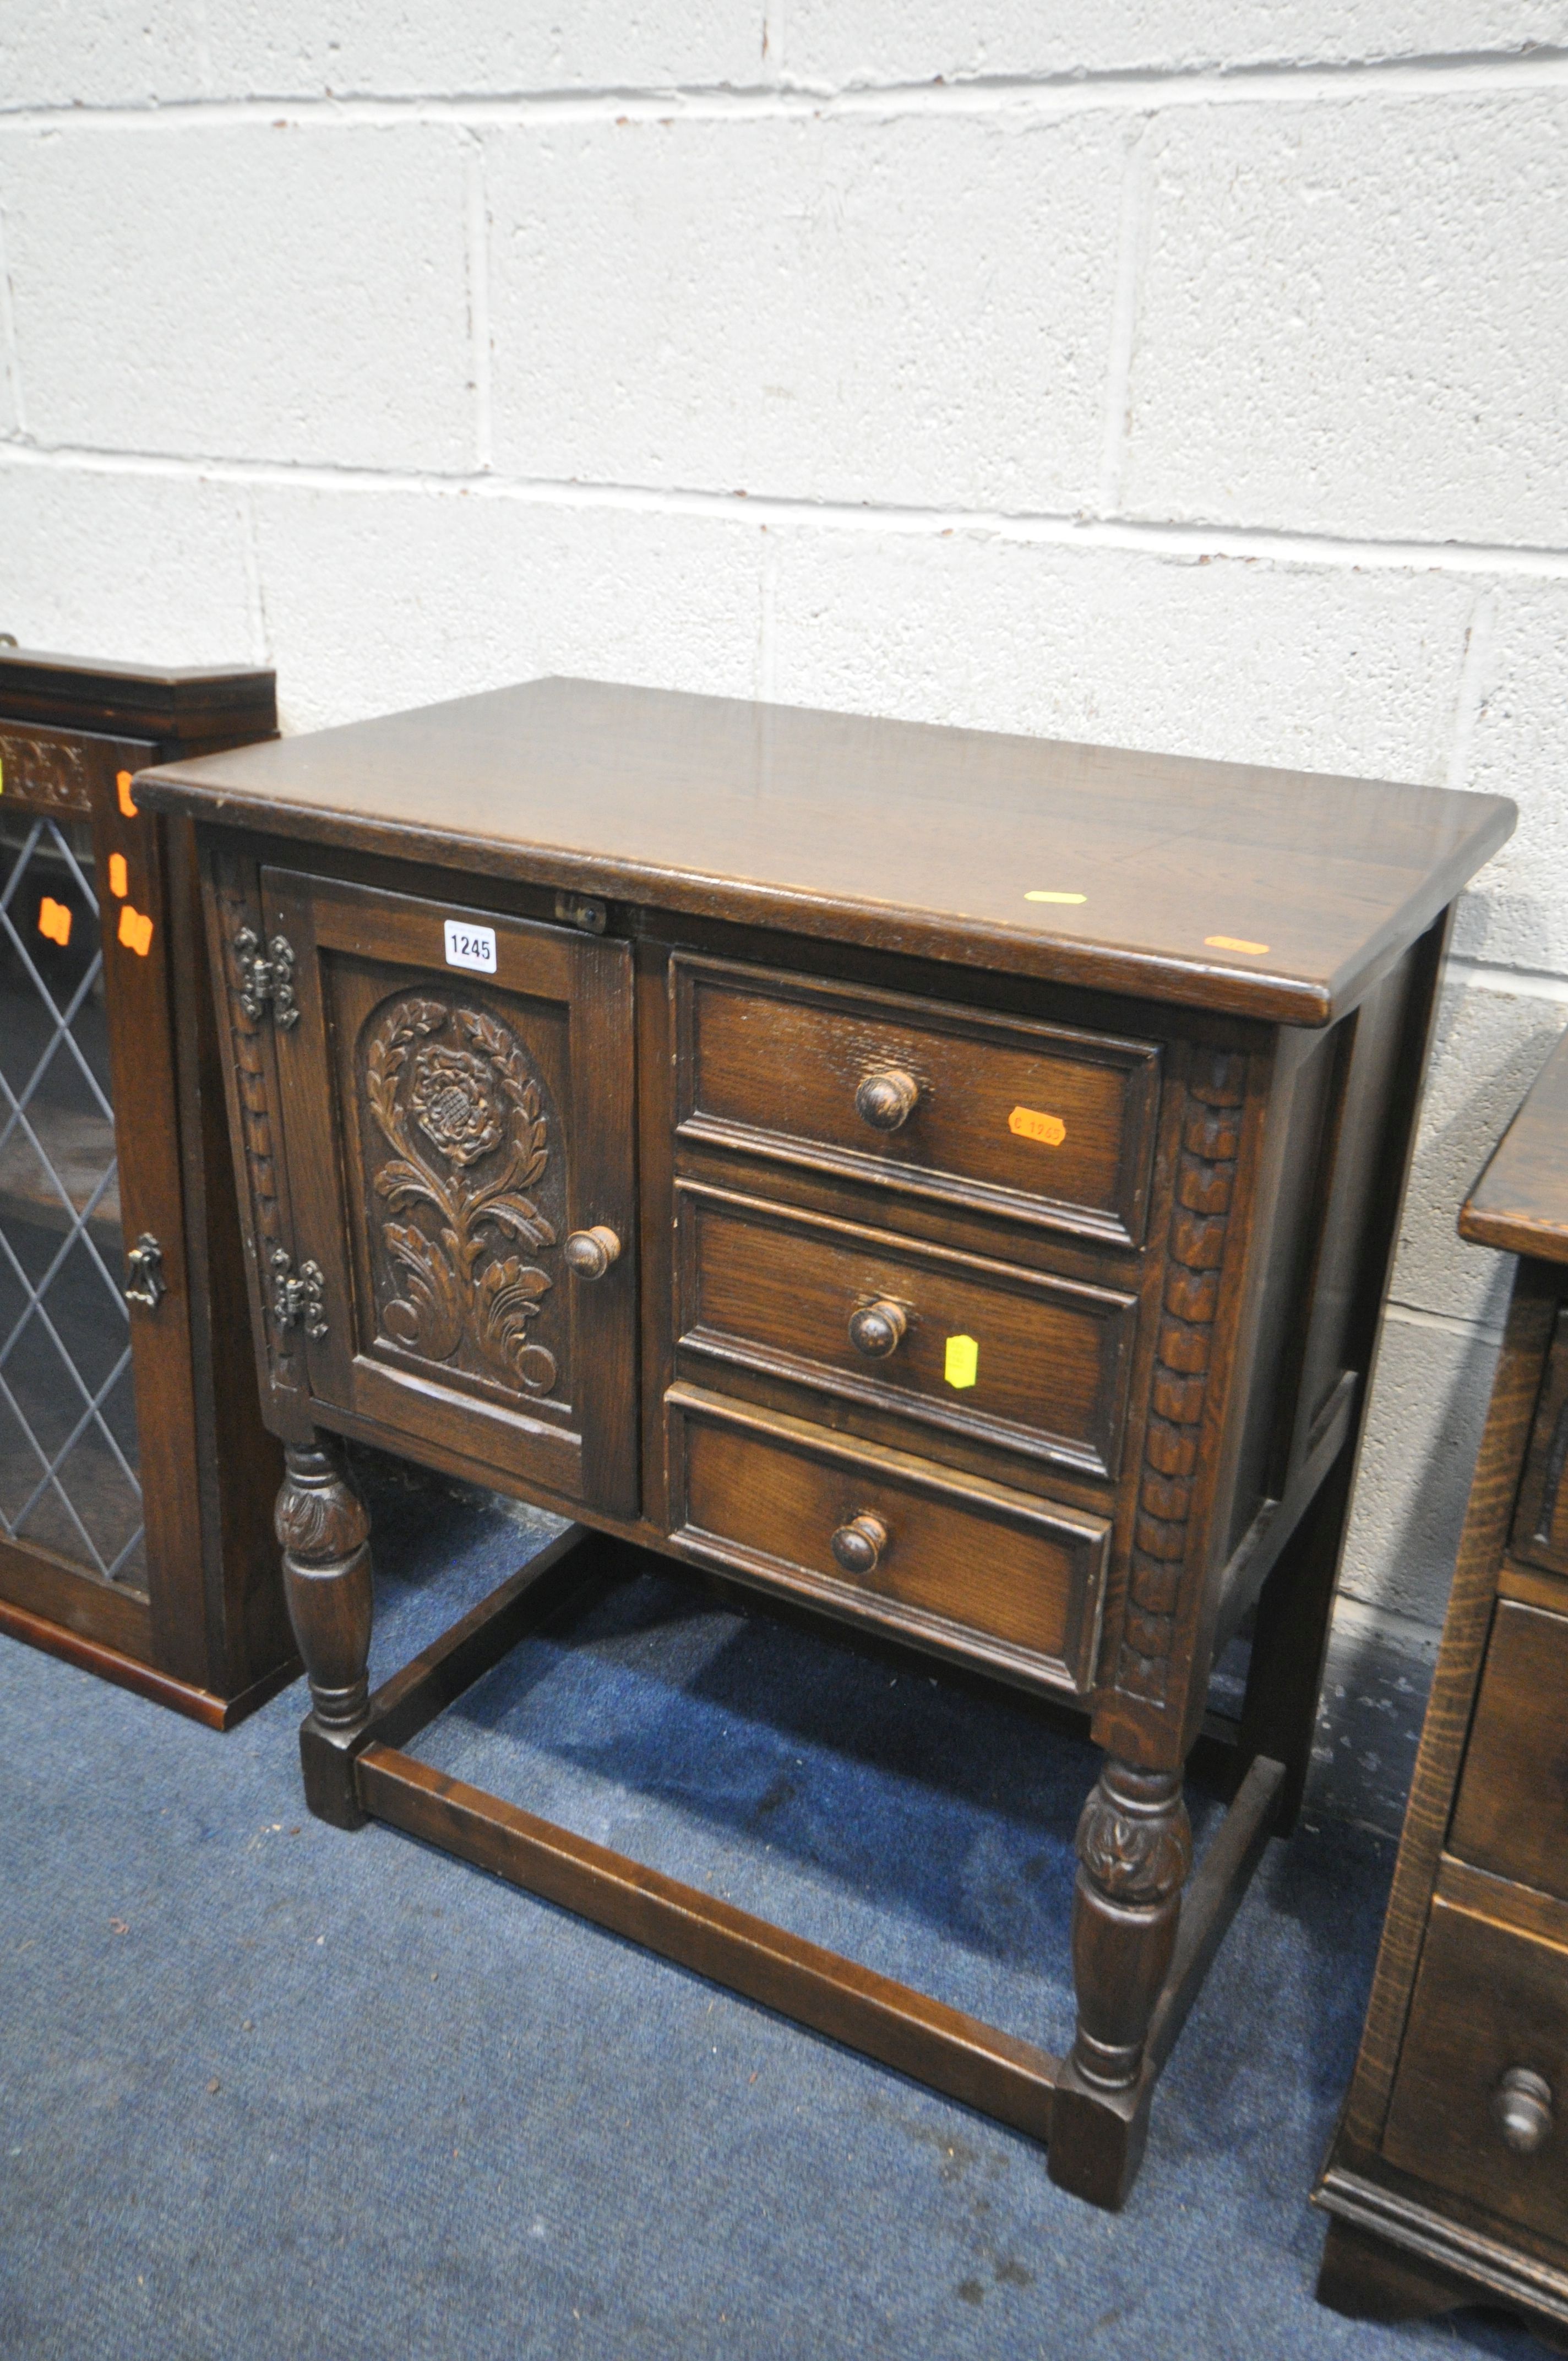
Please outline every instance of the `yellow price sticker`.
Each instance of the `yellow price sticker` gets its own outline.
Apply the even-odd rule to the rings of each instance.
[[[1213,935],[1204,939],[1205,947],[1244,954],[1255,955],[1266,953],[1271,949],[1267,943],[1224,935]]]
[[[1051,1146],[1061,1145],[1066,1137],[1066,1126],[1062,1119],[1049,1114],[1016,1105],[1008,1115],[1008,1128],[1015,1135]]]
[[[1086,903],[1088,896],[1081,893],[1039,889],[1025,891],[1024,898],[1030,903],[1063,906],[1080,906]]]
[[[978,1341],[966,1334],[949,1335],[946,1341],[944,1372],[946,1382],[956,1389],[966,1389],[976,1385],[978,1370]]]

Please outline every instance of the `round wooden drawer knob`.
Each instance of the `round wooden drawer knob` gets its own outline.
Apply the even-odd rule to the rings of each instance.
[[[1552,2089],[1544,2078],[1533,2070],[1518,2066],[1503,2073],[1490,2103],[1493,2120],[1505,2144],[1517,2154],[1532,2155],[1543,2146],[1555,2127]]]
[[[856,1110],[869,1126],[881,1131],[893,1132],[901,1127],[916,1106],[919,1094],[918,1083],[907,1071],[898,1069],[884,1069],[867,1075],[855,1091]]]
[[[580,1278],[592,1280],[601,1278],[620,1256],[622,1244],[614,1230],[606,1225],[598,1225],[587,1230],[571,1233],[565,1241],[564,1255],[568,1267]]]
[[[836,1530],[831,1538],[830,1547],[836,1562],[845,1572],[857,1576],[868,1576],[874,1571],[888,1543],[888,1529],[879,1518],[870,1513],[861,1513]]]
[[[849,1336],[855,1349],[867,1359],[878,1359],[889,1356],[896,1350],[906,1331],[907,1317],[904,1308],[895,1301],[881,1300],[857,1308],[849,1320]]]

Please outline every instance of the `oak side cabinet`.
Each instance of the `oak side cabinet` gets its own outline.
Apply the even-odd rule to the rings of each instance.
[[[268,1527],[280,1456],[256,1403],[241,1254],[190,824],[145,811],[133,794],[133,774],[148,763],[274,734],[274,675],[258,671],[152,671],[53,657],[0,647],[0,1629],[218,1728],[229,1725],[298,1669]]]
[[[1327,2304],[1354,2315],[1395,2320],[1479,2302],[1517,2308],[1542,2340],[1568,2352],[1568,1035],[1552,1052],[1459,1216],[1464,1237],[1520,1257],[1463,1535],[1357,2066],[1316,2200],[1332,2213],[1318,2292]]]
[[[266,1417],[288,1451],[277,1533],[313,1706],[301,1740],[311,1806],[345,1828],[376,1815],[579,1910],[1048,2140],[1052,2176],[1096,2202],[1119,2204],[1138,2163],[1154,2082],[1271,1830],[1288,1828],[1300,1794],[1356,1437],[1453,898],[1513,824],[1506,802],[570,681],[550,681],[156,771],[137,795],[197,824]],[[1079,2030],[1063,2059],[441,1774],[408,1750],[422,1726],[539,1619],[649,1548],[968,1664],[1076,1709],[1104,1757],[1087,1763],[1072,1946]],[[330,1447],[353,1436],[565,1512],[567,1535],[369,1699],[372,1594],[366,1511]],[[1234,1801],[1195,1872],[1182,1783],[1219,1649],[1256,1609],[1246,1708],[1227,1731]]]

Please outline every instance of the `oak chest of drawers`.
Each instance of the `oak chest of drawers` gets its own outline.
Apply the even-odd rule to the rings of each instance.
[[[1473,1486],[1360,2056],[1318,2198],[1332,2214],[1319,2294],[1337,2310],[1387,2319],[1436,2312],[1467,2302],[1515,2304],[1546,2340],[1568,2350],[1568,1038],[1557,1046],[1459,1217],[1462,1235],[1521,1257]]]
[[[348,1827],[373,1812],[452,1846],[1044,2136],[1059,2181],[1114,2204],[1136,2169],[1152,2084],[1270,1828],[1288,1827],[1299,1795],[1357,1431],[1452,899],[1512,824],[1498,799],[1324,780],[579,683],[546,682],[147,776],[147,799],[196,818],[231,1057],[231,1109],[266,1416],[290,1454],[278,1532],[314,1708],[302,1738],[312,1805]],[[1076,1706],[1106,1754],[1080,1829],[1074,2052],[1063,2062],[427,1771],[404,1741],[569,1585],[631,1544],[655,1548]],[[338,1433],[515,1491],[579,1521],[568,1540],[369,1702],[366,1516],[325,1445]],[[1237,1801],[1193,1880],[1182,1784],[1217,1652],[1256,1612],[1246,1711],[1230,1730]]]

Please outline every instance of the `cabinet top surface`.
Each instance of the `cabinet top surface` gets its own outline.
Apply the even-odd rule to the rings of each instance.
[[[1552,1052],[1460,1212],[1460,1234],[1472,1242],[1552,1261],[1568,1262],[1568,1035],[1565,1031]]]
[[[1354,1003],[1384,960],[1422,931],[1512,830],[1515,807],[1502,798],[565,679],[549,679],[146,773],[137,790],[154,808],[616,899],[1309,1026],[1328,1023]]]

